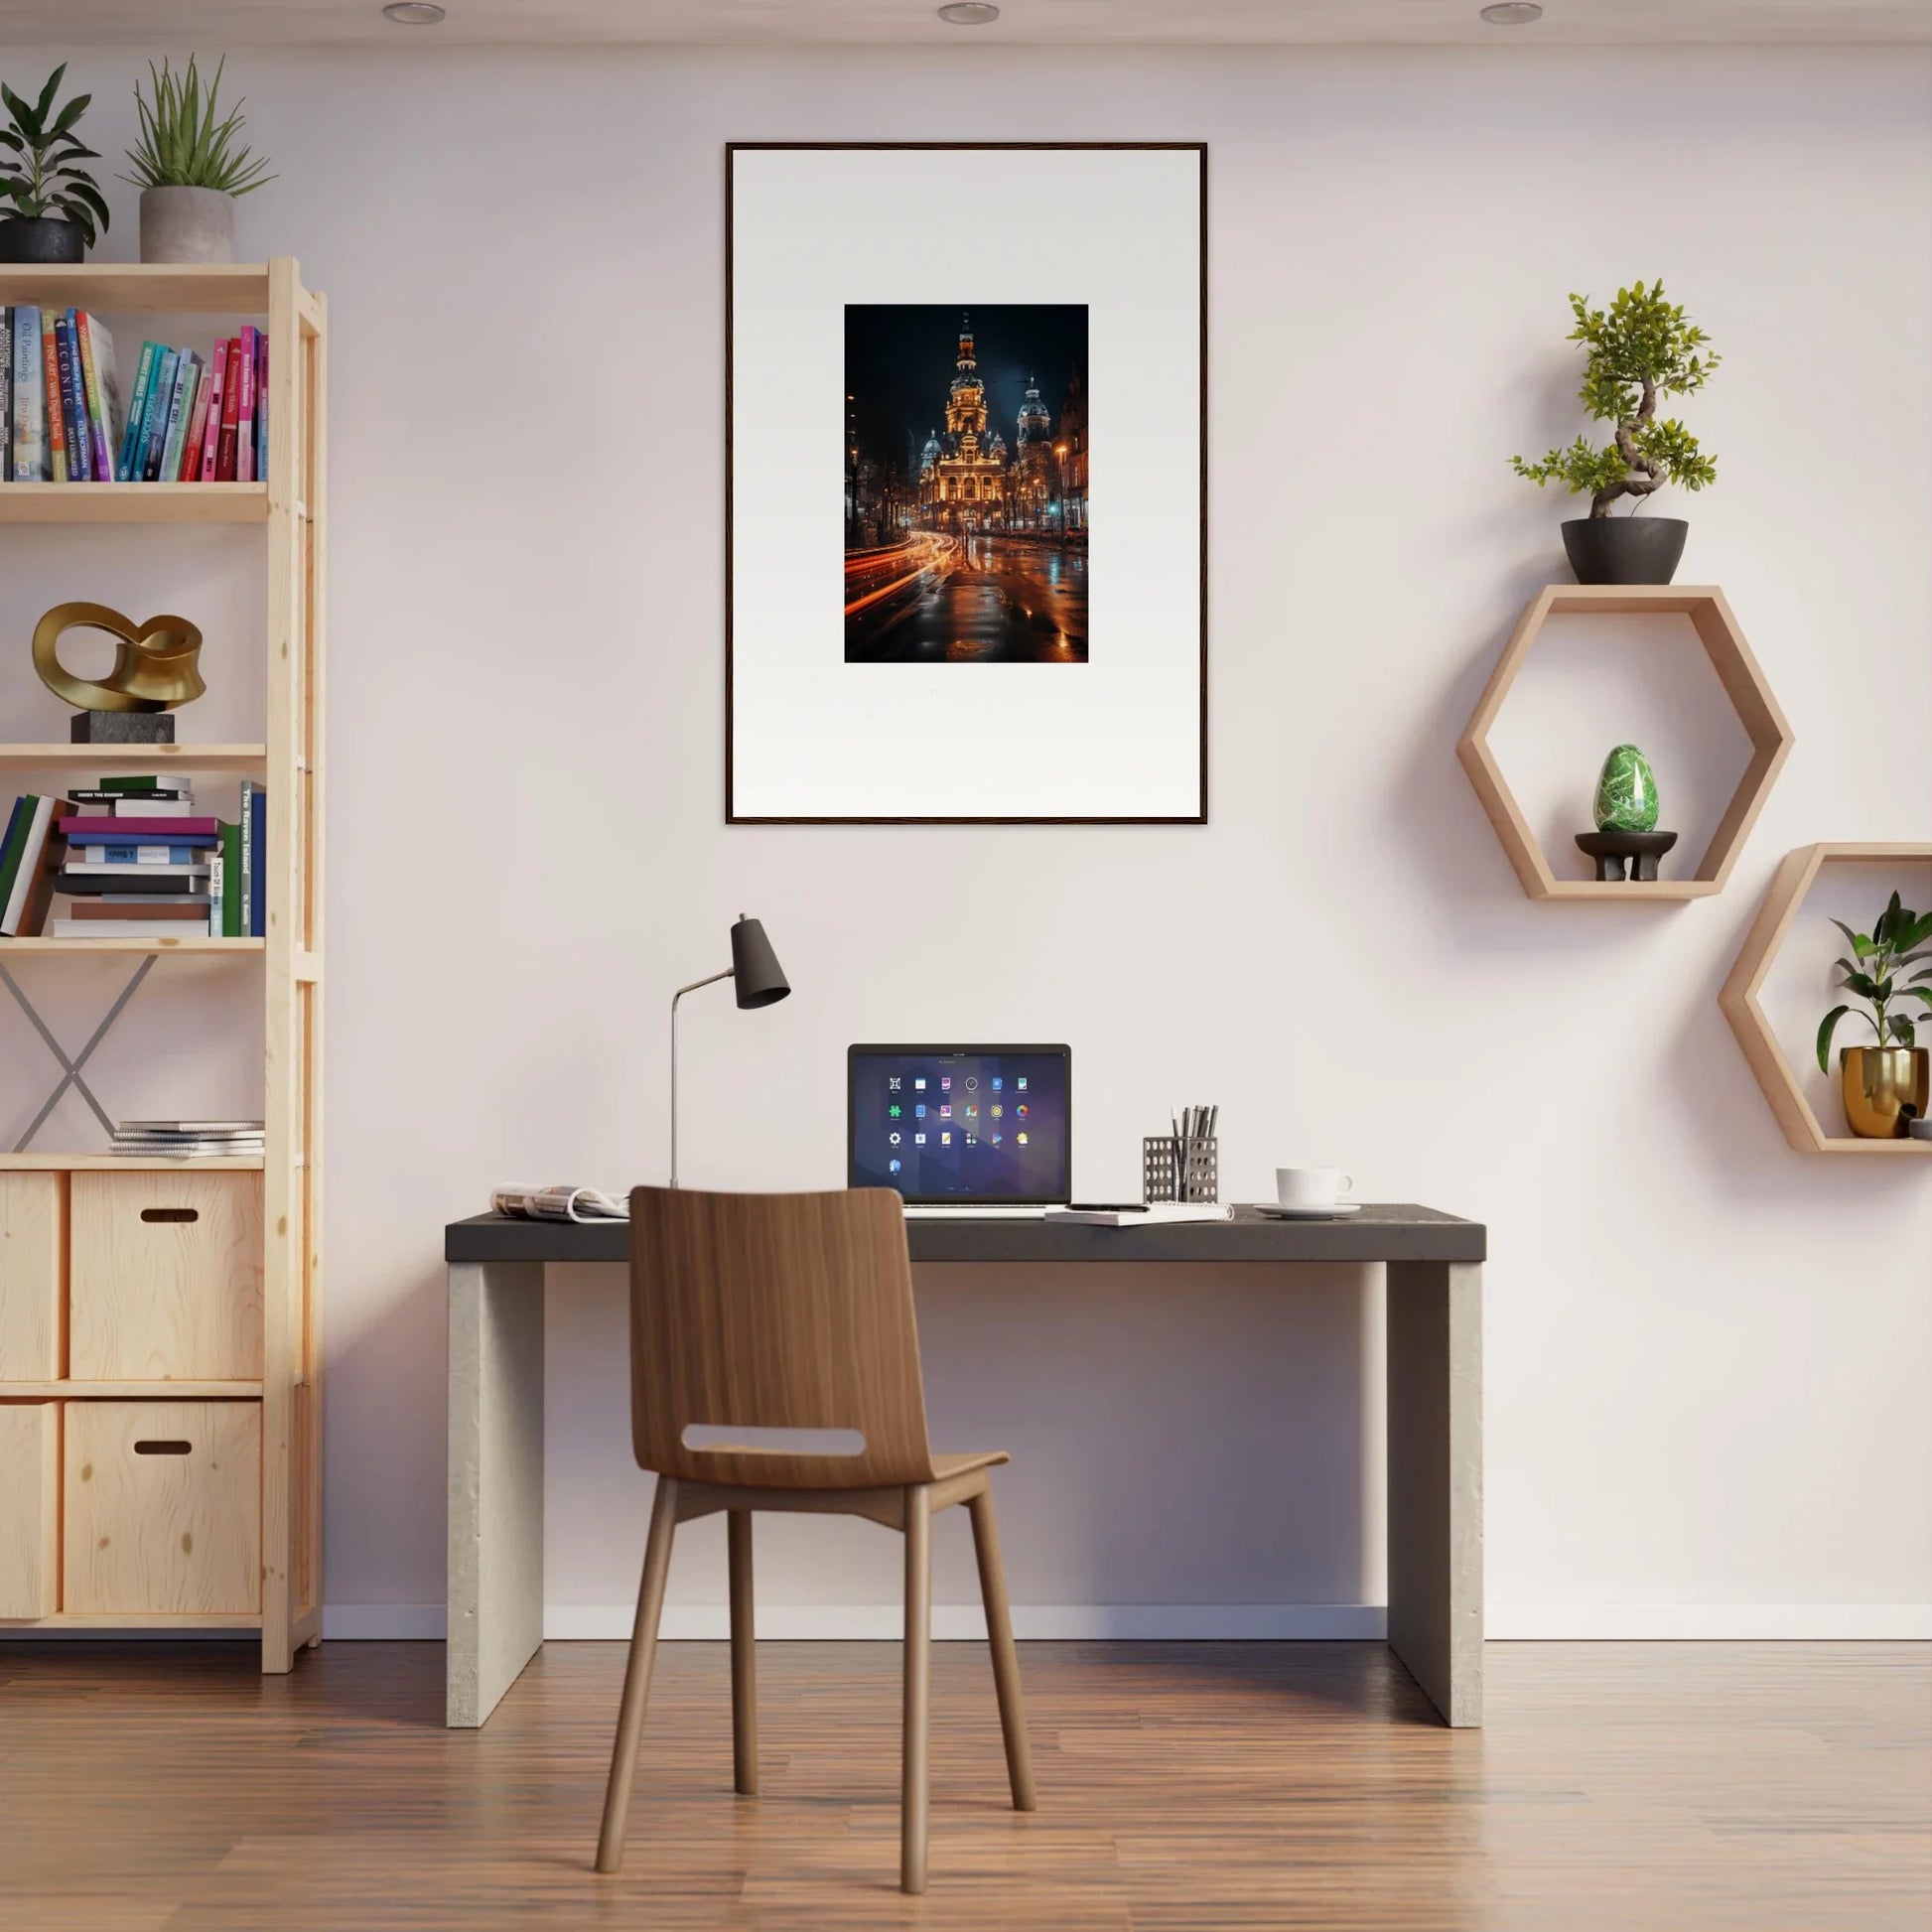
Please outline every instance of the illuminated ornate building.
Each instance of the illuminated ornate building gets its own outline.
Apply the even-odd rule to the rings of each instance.
[[[1010,492],[1013,527],[1034,530],[1044,529],[1053,521],[1052,508],[1057,496],[1057,471],[1050,431],[1050,418],[1035,378],[1031,378],[1018,418],[1018,447]]]
[[[1007,513],[1008,453],[997,431],[989,435],[985,390],[978,373],[970,320],[963,319],[958,344],[958,358],[947,401],[945,435],[930,433],[922,454],[919,483],[920,519],[929,527],[980,530],[1004,526]]]
[[[1083,379],[1077,370],[1070,377],[1062,410],[1058,451],[1065,452],[1059,457],[1067,529],[1083,533],[1087,527],[1088,458],[1086,410]]]

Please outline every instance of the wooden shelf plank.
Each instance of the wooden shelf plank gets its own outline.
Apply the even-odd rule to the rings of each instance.
[[[263,1392],[262,1380],[148,1380],[128,1381],[56,1380],[46,1381],[0,1380],[0,1400],[9,1398],[33,1400],[94,1398],[139,1400],[259,1399]]]
[[[19,1620],[0,1620],[0,1631],[77,1629],[126,1630],[224,1630],[247,1631],[261,1628],[262,1619],[259,1613],[173,1612],[60,1612],[48,1617]]]
[[[1818,1151],[1830,1156],[1869,1156],[1914,1159],[1932,1158],[1932,1142],[1912,1139],[1870,1139],[1841,1136],[1825,1138]]]
[[[90,262],[81,264],[0,266],[0,303],[86,308],[98,312],[266,315],[270,275],[267,264],[161,265]]]
[[[265,1167],[262,1156],[159,1157],[125,1157],[108,1154],[70,1154],[24,1151],[0,1153],[0,1172],[92,1172],[96,1171],[171,1172],[189,1169],[221,1172],[259,1172]]]
[[[1560,880],[1533,896],[1539,897],[1613,900],[1683,901],[1715,895],[1721,889],[1715,881],[1677,880],[1610,882]]]
[[[0,523],[62,524],[84,523],[125,524],[187,523],[200,524],[260,524],[268,519],[268,493],[266,483],[0,483]]]
[[[245,769],[266,764],[267,747],[260,744],[181,744],[92,746],[57,743],[0,743],[0,764],[43,765],[68,765],[108,768],[174,764],[199,769]]]
[[[0,959],[23,953],[54,953],[63,954],[115,953],[144,954],[148,953],[258,954],[265,952],[264,938],[217,938],[203,936],[178,939],[171,937],[138,938],[118,937],[109,939],[47,937],[0,938]]]

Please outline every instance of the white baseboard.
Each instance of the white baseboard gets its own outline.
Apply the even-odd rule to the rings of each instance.
[[[1501,1641],[1932,1641],[1932,1604],[1617,1604],[1572,1603],[1551,1605],[1490,1604],[1485,1613],[1486,1637]],[[1031,1640],[1107,1639],[1126,1641],[1292,1640],[1371,1640],[1384,1636],[1386,1612],[1381,1605],[1020,1605],[1013,1610],[1017,1636]],[[900,1635],[897,1606],[759,1606],[759,1635],[792,1640],[888,1640]],[[325,1607],[324,1638],[338,1640],[443,1640],[446,1614],[442,1604],[345,1604]],[[545,1613],[545,1637],[560,1640],[622,1640],[629,1635],[633,1606],[551,1605]],[[723,1605],[673,1605],[666,1608],[662,1635],[668,1640],[720,1640],[729,1634]],[[935,1605],[932,1630],[939,1641],[984,1637],[984,1623],[977,1604]]]
[[[1777,1641],[1932,1641],[1932,1604],[1687,1603],[1659,1604],[1625,1603],[1488,1604],[1485,1610],[1485,1636],[1490,1640],[1569,1641],[1658,1641],[1681,1640]]]

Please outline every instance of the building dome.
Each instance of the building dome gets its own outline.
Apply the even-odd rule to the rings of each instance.
[[[1023,444],[1046,440],[1050,429],[1050,415],[1041,399],[1035,378],[1030,377],[1028,389],[1018,416],[1020,440]]]

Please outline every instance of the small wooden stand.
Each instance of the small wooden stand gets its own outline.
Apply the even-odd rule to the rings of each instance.
[[[1604,830],[1576,836],[1577,846],[1596,863],[1596,881],[1606,883],[1629,880],[1652,882],[1658,879],[1657,860],[1675,845],[1679,834],[1664,831],[1634,832]],[[1626,861],[1631,867],[1626,876]]]

